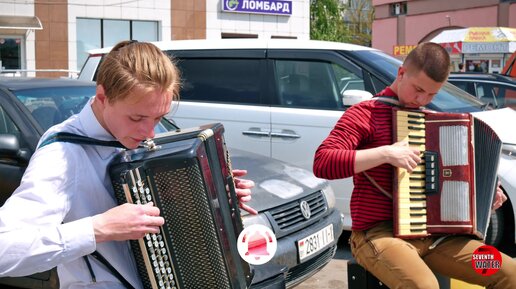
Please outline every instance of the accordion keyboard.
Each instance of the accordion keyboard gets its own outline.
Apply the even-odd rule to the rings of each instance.
[[[143,256],[147,256],[144,260],[145,265],[150,276],[154,276],[150,280],[152,288],[177,289],[173,270],[172,269],[172,260],[165,242],[165,238],[161,229],[159,233],[146,234],[144,238],[139,240],[139,245]],[[127,184],[124,184],[126,196],[128,200],[132,200],[136,204],[146,204],[150,202],[155,202],[148,186],[142,177],[139,169],[135,169],[128,172],[131,181]]]
[[[408,141],[409,146],[419,150],[423,157],[423,161],[409,174],[405,169],[397,168],[398,180],[398,193],[394,195],[398,200],[397,212],[399,233],[405,235],[427,235],[426,189],[427,169],[427,164],[426,160],[431,161],[425,154],[425,122],[424,113],[413,112],[409,111],[397,111],[397,141]]]

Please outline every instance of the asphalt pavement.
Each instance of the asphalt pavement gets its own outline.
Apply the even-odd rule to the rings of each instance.
[[[308,279],[299,285],[294,288],[296,289],[348,289],[347,274],[347,263],[352,257],[347,239],[349,238],[349,233],[344,232],[339,241],[337,251],[334,257],[324,268]]]

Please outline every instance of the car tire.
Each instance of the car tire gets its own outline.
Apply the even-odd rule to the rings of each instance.
[[[500,207],[500,209],[493,211],[495,212],[491,214],[491,216],[488,229],[486,234],[485,243],[488,245],[495,246],[495,247],[500,245],[503,237],[504,225],[504,216],[503,211]]]

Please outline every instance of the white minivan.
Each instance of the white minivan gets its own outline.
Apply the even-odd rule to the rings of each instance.
[[[222,40],[194,40],[159,42],[154,43],[174,58],[182,73],[183,82],[180,102],[168,117],[182,128],[212,122],[222,122],[226,128],[227,140],[234,147],[292,163],[311,171],[315,150],[330,131],[349,105],[368,98],[382,90],[394,80],[401,62],[376,49],[349,44],[306,40],[256,39],[226,39]],[[516,164],[514,156],[516,148],[513,134],[504,132],[508,125],[516,121],[516,113],[512,110],[505,110],[503,119],[493,120],[489,117],[489,122],[501,136],[504,144],[499,173],[504,191],[510,200],[492,216],[490,229],[486,241],[496,245],[505,237],[515,242],[515,216],[512,203],[516,198]],[[428,107],[432,110],[454,112],[471,112],[482,118],[486,106],[470,95],[450,84],[446,84]],[[337,206],[345,215],[345,229],[350,229],[351,223],[349,204],[353,184],[352,178],[331,181],[337,200]],[[110,48],[92,50],[79,76],[80,79],[94,80],[96,69]],[[287,172],[295,176],[299,171],[292,170]]]

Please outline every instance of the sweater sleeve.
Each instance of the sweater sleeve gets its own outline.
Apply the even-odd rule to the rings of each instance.
[[[325,179],[338,179],[350,177],[354,175],[354,168],[356,151],[360,144],[369,137],[371,129],[371,111],[365,102],[350,108],[344,113],[326,139],[321,144],[316,151],[314,158],[313,171],[316,176]]]

